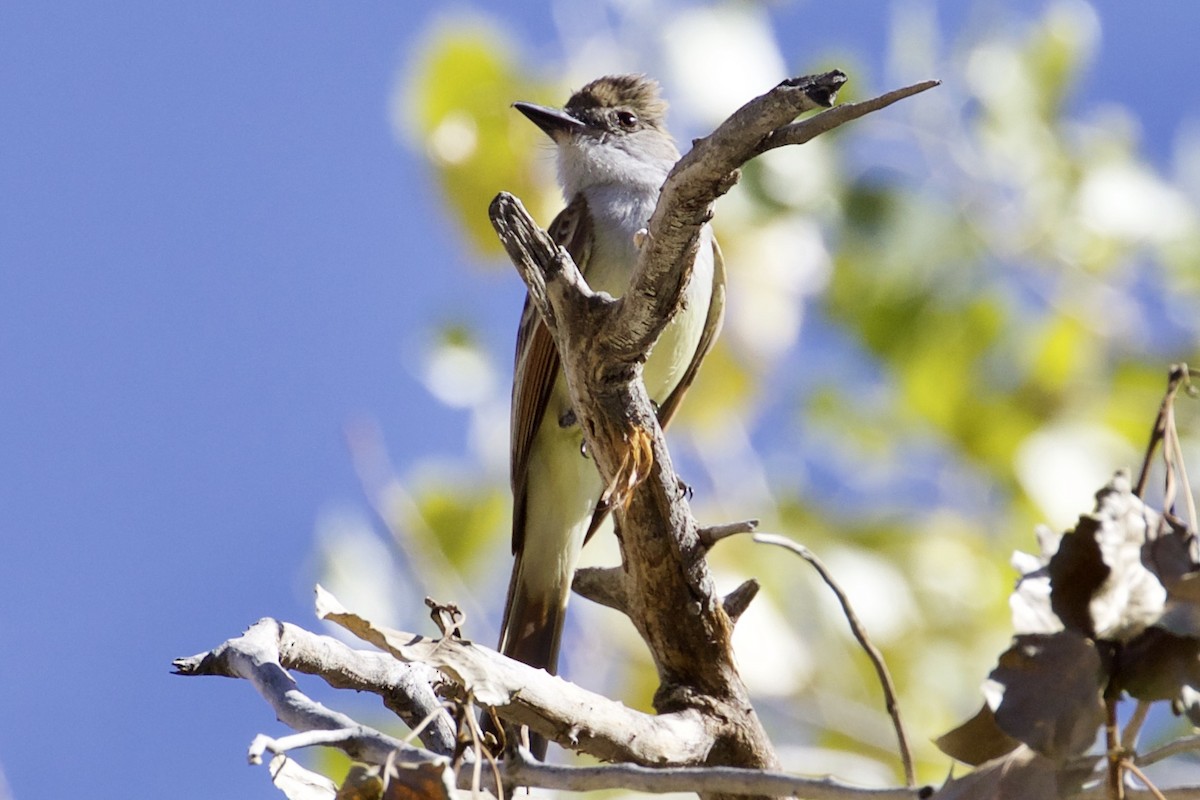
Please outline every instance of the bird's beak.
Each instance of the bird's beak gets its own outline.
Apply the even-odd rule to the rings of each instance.
[[[582,131],[585,127],[584,123],[561,110],[524,102],[517,102],[512,105],[539,127],[544,132],[553,139],[557,140],[562,135]]]

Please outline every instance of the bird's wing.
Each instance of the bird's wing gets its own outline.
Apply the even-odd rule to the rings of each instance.
[[[714,236],[711,240],[713,262],[712,295],[702,334],[695,352],[681,380],[658,408],[658,418],[661,427],[665,430],[681,403],[683,398],[694,379],[704,359],[716,341],[723,322],[725,308],[726,272],[722,253]],[[595,511],[585,538],[585,544],[594,534],[610,510],[605,504],[599,504]]]
[[[661,427],[665,429],[679,407],[685,394],[692,383],[703,361],[716,341],[723,322],[725,306],[726,274],[723,256],[714,236],[711,240],[713,260],[713,280],[711,300],[701,337],[694,355],[680,381],[664,401],[659,405],[658,416]]]
[[[519,553],[523,544],[526,510],[528,461],[534,439],[545,415],[552,391],[559,374],[560,359],[553,339],[537,308],[527,295],[518,331],[511,408],[510,471],[514,502],[512,547],[514,553]],[[567,250],[582,272],[585,268],[592,241],[592,227],[585,197],[579,193],[554,219],[549,229],[552,239]]]

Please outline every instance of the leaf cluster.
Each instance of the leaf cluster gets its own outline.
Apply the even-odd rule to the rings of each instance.
[[[1119,788],[1122,770],[1138,768],[1116,742],[1116,705],[1126,695],[1144,704],[1168,700],[1173,710],[1200,727],[1200,568],[1194,513],[1188,526],[1172,512],[1153,509],[1141,498],[1156,442],[1163,440],[1170,496],[1178,476],[1186,476],[1186,469],[1171,443],[1175,441],[1173,401],[1178,383],[1187,381],[1187,367],[1175,368],[1138,487],[1121,471],[1097,494],[1094,512],[1081,516],[1073,529],[1060,534],[1043,527],[1038,532],[1039,554],[1015,553],[1013,562],[1022,574],[1010,598],[1015,636],[1010,647],[1001,654],[984,687],[985,704],[974,717],[936,740],[943,752],[1002,780],[1042,780],[1061,797],[1078,790],[1089,777],[1097,758],[1086,759],[1102,729],[1106,730],[1110,785]],[[1127,725],[1124,746],[1133,747],[1142,716]],[[1183,480],[1183,491],[1190,499],[1190,488]]]

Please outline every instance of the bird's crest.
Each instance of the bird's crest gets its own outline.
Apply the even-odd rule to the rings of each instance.
[[[565,110],[574,116],[587,116],[586,111],[617,108],[626,108],[634,112],[644,124],[664,131],[667,103],[661,98],[659,83],[641,74],[626,74],[601,77],[589,83],[573,95],[566,105]]]

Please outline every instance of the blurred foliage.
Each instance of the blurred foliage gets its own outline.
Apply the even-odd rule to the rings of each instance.
[[[1055,2],[1036,20],[948,47],[921,26],[898,27],[892,62],[928,64],[945,85],[804,146],[747,164],[742,184],[719,202],[715,221],[729,267],[730,312],[722,342],[707,362],[670,437],[693,474],[705,478],[693,506],[703,523],[758,516],[765,528],[800,539],[835,570],[893,669],[924,780],[941,779],[949,766],[928,741],[979,707],[978,687],[1012,632],[1005,600],[1014,580],[1008,554],[1030,544],[1036,522],[1068,526],[1117,467],[1136,465],[1156,411],[1170,361],[1200,360],[1200,315],[1168,311],[1198,307],[1200,232],[1195,205],[1138,151],[1134,124],[1121,108],[1071,110],[1074,90],[1093,57],[1100,23],[1082,2]],[[537,74],[566,76],[549,87],[522,65],[495,25],[454,24],[433,27],[399,94],[397,116],[416,121],[405,140],[424,153],[450,214],[480,259],[498,252],[485,207],[499,189],[514,192],[547,222],[554,210],[551,162],[536,130],[508,107],[516,99],[559,104],[588,77],[606,31],[574,30],[577,62],[540,66]],[[749,680],[777,743],[854,750],[898,771],[872,668],[853,643],[839,611],[806,566],[736,539],[713,552],[714,569],[736,581],[755,576],[765,589],[739,624],[739,657],[748,675],[766,668],[772,680]],[[465,596],[443,597],[487,609],[468,621],[469,636],[486,640],[497,623],[508,575],[507,442],[497,435],[472,441],[477,467],[448,475],[424,463],[409,464],[401,477],[408,499],[388,518],[404,552],[440,552],[409,570],[456,569]],[[645,708],[655,687],[648,658],[632,656],[629,625],[614,615],[576,602],[565,644],[569,677]],[[461,404],[480,431],[504,427],[508,389],[501,382]],[[687,10],[687,15],[739,15],[771,41],[770,19],[750,3]],[[507,371],[511,355],[477,343],[513,341],[509,330],[452,338]],[[671,58],[657,66],[670,98],[704,96]],[[671,125],[690,136],[705,133],[708,111],[676,101]],[[674,9],[636,20],[638,35],[669,37]],[[743,101],[766,88],[731,65]],[[824,755],[787,766],[823,773]],[[828,68],[825,59],[794,66],[796,74]],[[886,76],[880,91],[923,77]]]
[[[539,102],[551,103],[551,92],[521,72],[507,42],[497,34],[498,27],[481,19],[472,23],[459,20],[431,32],[426,47],[410,70],[412,78],[395,118],[414,123],[402,133],[421,146],[432,163],[451,211],[474,247],[489,253],[503,252],[486,215],[487,206],[499,185],[521,197],[534,198],[545,188],[530,158],[536,152],[534,131],[511,113],[509,97]]]

